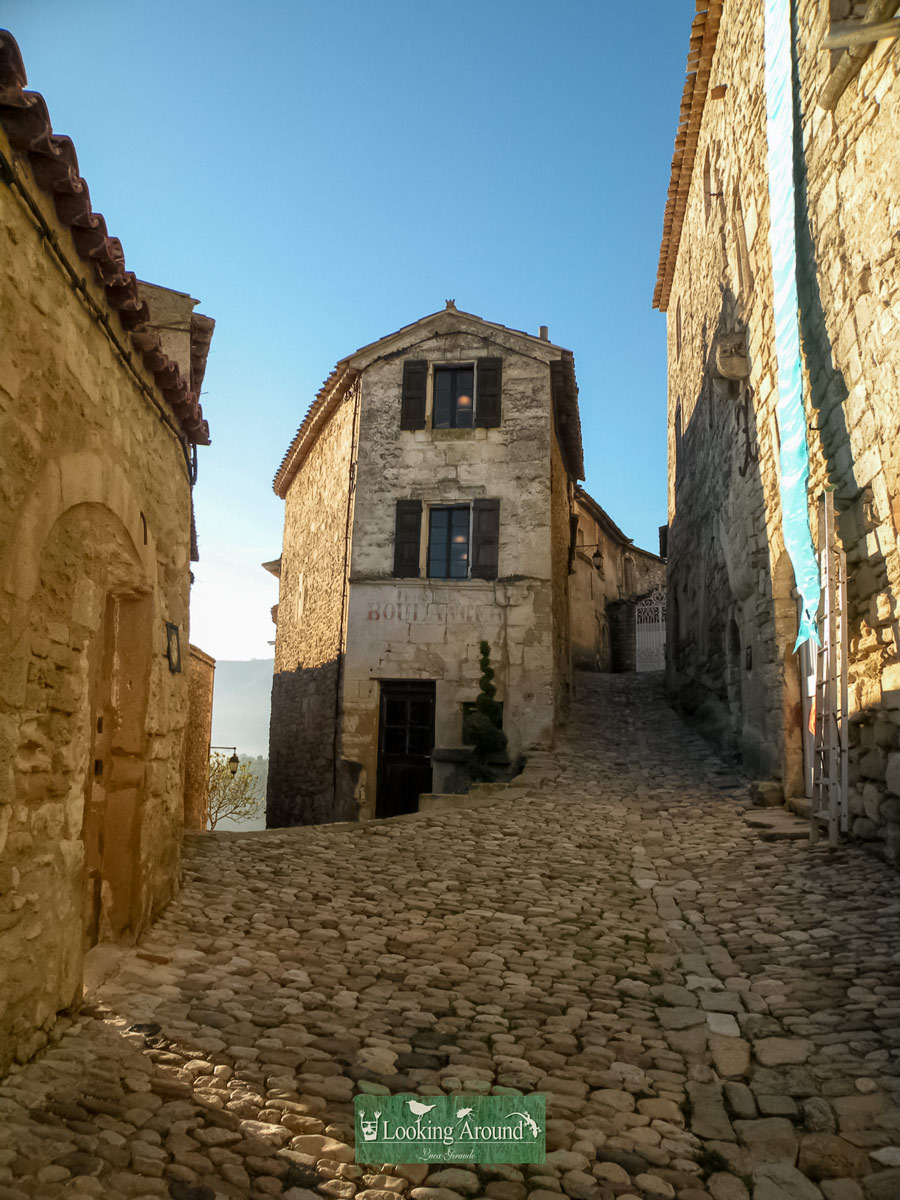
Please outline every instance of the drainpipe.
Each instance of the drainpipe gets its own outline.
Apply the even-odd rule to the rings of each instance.
[[[333,805],[337,805],[339,786],[339,758],[346,633],[349,599],[349,569],[352,533],[352,521],[357,477],[358,445],[361,392],[361,378],[358,373],[353,385],[355,392],[348,480],[348,490],[345,525],[343,564],[343,585],[342,589],[334,705],[333,766]]]

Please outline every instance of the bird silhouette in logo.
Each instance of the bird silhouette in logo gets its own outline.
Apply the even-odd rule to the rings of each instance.
[[[435,1106],[434,1104],[426,1105],[414,1100],[407,1101],[409,1108],[416,1117],[422,1117],[431,1111],[432,1111]]]

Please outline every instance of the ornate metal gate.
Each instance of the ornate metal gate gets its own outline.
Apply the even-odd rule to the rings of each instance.
[[[664,589],[657,589],[635,602],[635,664],[637,672],[661,671],[665,666],[666,616],[666,597]]]

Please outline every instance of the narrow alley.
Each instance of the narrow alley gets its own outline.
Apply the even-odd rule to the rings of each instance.
[[[532,758],[514,784],[481,807],[361,824],[187,838],[182,893],[134,951],[101,946],[88,961],[97,980],[86,1007],[41,1055],[0,1083],[0,1200],[66,1197],[287,1197],[291,1200],[455,1200],[485,1196],[495,1200],[603,1200],[612,1196],[720,1200],[887,1200],[900,1195],[900,905],[896,874],[853,845],[833,853],[792,836],[770,842],[746,822],[747,789],[663,703],[658,676],[581,676],[578,701],[555,753]],[[548,1094],[547,1164],[474,1168],[352,1163],[352,1097],[357,1093],[481,1093],[506,1089]]]

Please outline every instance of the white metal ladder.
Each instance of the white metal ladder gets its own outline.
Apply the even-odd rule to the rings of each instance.
[[[820,822],[827,822],[829,846],[838,846],[839,832],[847,832],[849,823],[848,780],[848,646],[846,580],[846,557],[835,535],[833,492],[827,491],[820,497],[818,517],[819,537],[819,561],[822,591],[818,620],[820,644],[816,650],[816,693],[812,804],[810,808],[810,841],[814,844],[820,839]]]

